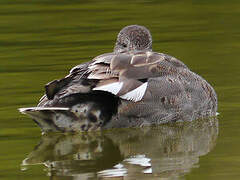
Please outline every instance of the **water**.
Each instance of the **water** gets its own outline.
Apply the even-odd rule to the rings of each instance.
[[[105,179],[109,177],[113,179],[122,179],[114,176],[122,176],[126,179],[157,179],[161,178],[178,179],[239,179],[240,173],[239,133],[240,82],[239,59],[240,35],[239,28],[240,2],[236,0],[222,1],[224,0],[200,1],[195,0],[171,1],[109,1],[51,0],[38,0],[34,1],[20,0],[1,0],[0,5],[0,88],[1,92],[0,103],[0,179],[8,180],[17,179]],[[42,136],[40,130],[32,120],[18,113],[17,108],[35,106],[44,91],[43,86],[49,81],[65,76],[71,67],[103,53],[112,51],[117,32],[123,27],[132,24],[138,24],[146,26],[151,30],[154,41],[153,46],[154,51],[167,53],[180,59],[192,69],[210,82],[218,93],[219,103],[218,118],[174,125],[166,125],[153,128],[112,130],[100,133],[80,134],[73,135],[53,134]]]

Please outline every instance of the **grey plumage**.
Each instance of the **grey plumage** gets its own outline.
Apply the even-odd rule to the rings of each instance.
[[[56,126],[61,126],[61,131],[84,131],[94,129],[140,126],[147,125],[184,120],[190,121],[198,118],[216,115],[217,107],[217,97],[215,92],[209,83],[201,77],[193,72],[183,63],[175,58],[165,54],[152,51],[152,40],[150,32],[144,26],[132,25],[124,28],[120,32],[113,52],[104,54],[97,57],[91,61],[77,66],[71,70],[69,75],[62,79],[53,81],[46,85],[46,95],[42,97],[37,107],[70,107],[68,108],[78,107],[76,111],[80,112],[84,109],[86,109],[85,115],[81,114],[74,115],[70,113],[59,112],[55,109],[52,118],[60,114],[65,114],[58,121],[58,125],[53,121]],[[34,113],[39,114],[44,114],[44,110],[29,110],[30,114],[26,108],[24,112],[34,118]],[[82,122],[71,129],[74,123],[69,123],[71,118],[76,119],[76,122]],[[96,122],[89,123],[92,117]],[[86,114],[92,114],[91,118]],[[90,123],[91,127],[86,128]],[[63,127],[68,125],[68,129]]]

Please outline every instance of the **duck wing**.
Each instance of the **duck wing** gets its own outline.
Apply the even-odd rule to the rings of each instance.
[[[49,100],[55,99],[54,98],[54,96],[58,93],[65,89],[67,89],[67,87],[72,87],[67,90],[71,91],[67,93],[72,94],[78,89],[82,89],[77,86],[78,83],[75,83],[76,79],[82,79],[80,78],[85,76],[84,75],[87,70],[87,68],[90,63],[91,62],[87,62],[76,66],[70,71],[70,74],[63,78],[59,80],[54,80],[50,82],[45,85],[45,94],[40,100],[40,101],[45,98],[46,98]],[[66,91],[65,94],[67,94]]]
[[[45,86],[46,94],[40,101],[45,102],[54,99],[55,95],[58,99],[72,94],[81,93],[89,93],[93,91],[105,91],[124,99],[136,102],[142,100],[146,92],[148,85],[148,78],[157,77],[168,74],[175,73],[181,68],[187,68],[185,64],[175,58],[165,54],[148,51],[136,51],[138,52],[108,53],[98,56],[89,62],[78,65],[71,69],[69,75],[62,79],[52,81]]]
[[[88,74],[87,79],[95,79],[99,80],[96,85],[92,90],[97,90],[106,91],[118,96],[123,99],[124,99],[136,102],[142,99],[147,89],[148,85],[148,79],[153,77],[157,77],[161,76],[165,74],[177,73],[178,70],[182,68],[187,68],[185,64],[175,58],[168,55],[162,53],[158,53],[150,51],[140,51],[136,52],[110,53],[101,55],[97,57],[89,64],[88,69]]]

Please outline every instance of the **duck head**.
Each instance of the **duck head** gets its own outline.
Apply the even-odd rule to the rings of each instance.
[[[151,51],[152,49],[152,37],[149,30],[143,26],[135,25],[131,25],[123,28],[119,33],[117,37],[117,40],[114,48],[114,52],[137,51],[147,50]]]

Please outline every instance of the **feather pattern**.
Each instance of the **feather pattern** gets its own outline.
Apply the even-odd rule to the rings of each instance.
[[[106,91],[111,93],[115,95],[119,94],[118,93],[121,89],[123,85],[123,82],[114,82],[116,83],[112,83],[98,87],[92,89],[95,90],[97,90]]]
[[[137,88],[121,96],[120,97],[124,99],[136,102],[141,100],[143,97],[146,91],[147,87],[148,82],[147,84],[147,82],[143,84]]]
[[[176,59],[172,61],[171,57],[162,53],[158,53],[150,51],[128,51],[130,52],[116,53],[109,53],[101,55],[93,59],[93,61],[89,64],[88,69],[88,74],[87,79],[95,79],[100,80],[92,90],[97,90],[106,91],[118,96],[123,99],[125,99],[136,102],[142,100],[147,89],[147,83],[142,83],[140,79],[147,79],[153,77],[157,77],[161,75],[160,72],[170,66],[172,62],[181,64],[181,62]],[[182,67],[185,68],[185,65],[182,63]]]
[[[121,53],[117,52],[108,53],[98,56],[91,61],[83,64],[78,65],[71,69],[70,74],[64,78],[60,80],[56,80],[47,85],[46,92],[48,96],[43,98],[40,103],[45,102],[47,98],[51,97],[52,100],[55,95],[61,98],[72,94],[79,93],[87,93],[93,91],[104,91],[109,92],[124,99],[136,102],[143,99],[147,89],[147,83],[141,81],[143,80],[148,81],[149,78],[161,76],[161,73],[173,71],[177,71],[177,69],[186,68],[186,66],[180,61],[172,57],[162,53],[153,52],[149,50],[143,51],[126,51]],[[72,80],[69,83],[68,79]]]

